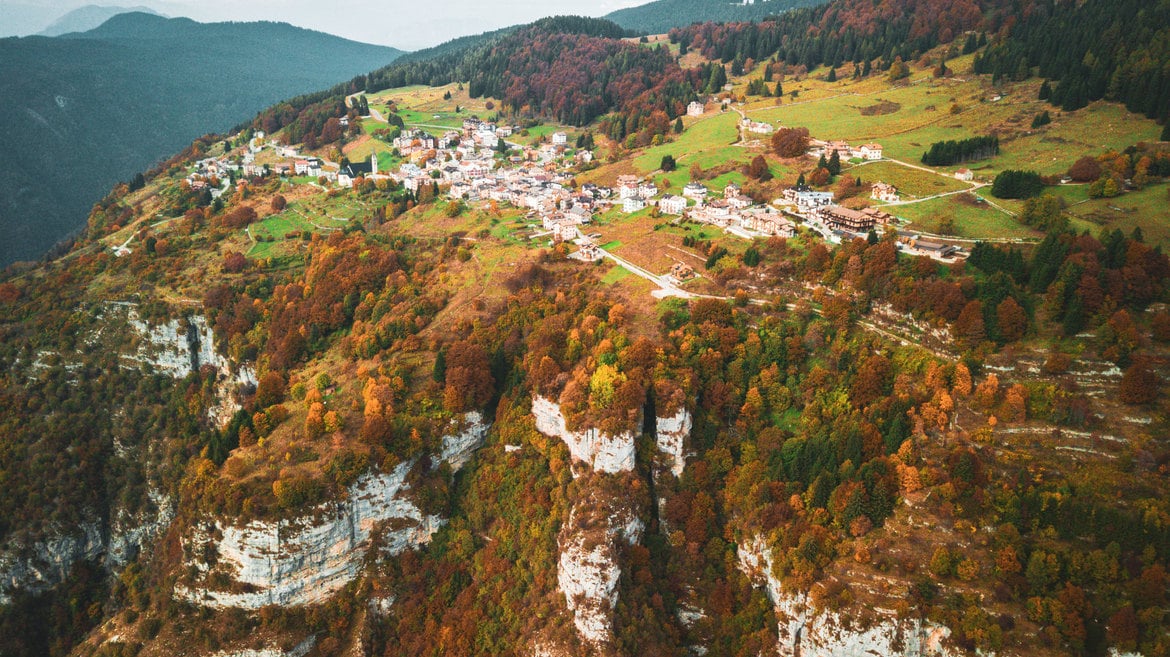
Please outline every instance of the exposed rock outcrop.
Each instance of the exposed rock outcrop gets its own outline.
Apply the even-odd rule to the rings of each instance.
[[[867,627],[859,627],[840,614],[830,611],[819,611],[813,608],[806,594],[785,591],[773,572],[773,562],[771,553],[762,537],[755,537],[739,547],[740,568],[763,588],[774,606],[778,621],[779,653],[782,657],[870,657],[877,654],[886,657],[953,657],[959,654],[943,644],[950,634],[949,628],[915,619],[900,619],[891,611],[870,609],[882,618]]]
[[[127,322],[142,339],[135,353],[126,356],[129,360],[147,364],[155,370],[176,378],[182,378],[208,365],[217,371],[216,393],[217,403],[208,410],[208,416],[217,426],[224,427],[241,407],[235,393],[238,388],[255,388],[257,380],[254,368],[245,364],[236,365],[215,350],[213,331],[203,315],[190,315],[184,318],[173,319],[158,325],[152,325],[141,319],[133,304],[117,304],[114,306],[125,310]]]
[[[586,503],[574,506],[570,514],[570,522],[562,528],[559,539],[558,584],[574,617],[574,623],[580,635],[586,642],[596,645],[607,643],[612,638],[612,613],[618,598],[617,585],[622,571],[618,559],[621,547],[619,541],[629,545],[639,541],[645,526],[639,519],[627,510],[598,509],[586,510]]]
[[[538,395],[533,397],[532,410],[537,430],[548,436],[561,439],[568,447],[574,460],[588,465],[597,472],[613,473],[633,471],[635,463],[635,436],[631,431],[613,436],[607,435],[596,429],[586,429],[576,432],[569,431],[558,403]]]
[[[427,542],[444,521],[441,517],[424,514],[408,497],[407,475],[416,463],[404,462],[388,473],[367,473],[351,485],[345,500],[324,505],[301,517],[278,521],[254,521],[240,527],[217,521],[202,523],[184,542],[185,561],[203,574],[197,586],[176,585],[175,597],[210,607],[258,608],[268,605],[299,605],[323,602],[357,576],[375,537],[387,554],[395,554]],[[443,438],[442,458],[456,468],[465,464],[488,430],[479,413],[470,413],[464,418],[462,430]],[[226,587],[221,584],[225,578],[231,583]]]
[[[680,476],[685,468],[684,442],[691,432],[693,421],[691,414],[684,408],[680,408],[672,417],[656,417],[656,440],[657,446],[669,468],[675,476]]]
[[[45,592],[63,582],[77,563],[87,561],[102,562],[105,567],[116,572],[122,568],[167,528],[174,516],[173,500],[151,489],[148,494],[152,504],[138,513],[130,513],[123,509],[117,509],[107,531],[97,519],[84,522],[70,531],[63,531],[27,547],[9,545],[0,550],[0,606],[10,602],[12,594],[19,590],[31,593]]]
[[[101,525],[94,520],[83,523],[71,532],[64,532],[52,537],[35,543],[26,549],[10,545],[0,556],[0,605],[9,604],[13,593],[19,590],[31,593],[39,593],[50,589],[64,581],[75,564],[80,562],[97,560],[104,554],[106,547]]]

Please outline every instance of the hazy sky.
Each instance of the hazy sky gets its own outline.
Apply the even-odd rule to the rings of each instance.
[[[187,16],[202,22],[233,20],[278,20],[364,42],[388,45],[410,50],[431,46],[451,38],[531,21],[544,16],[563,14],[603,15],[620,8],[642,4],[650,0],[352,0],[345,2],[321,0],[68,0],[0,0],[0,35],[37,33],[59,16],[76,7],[89,4],[128,6],[147,6],[170,16]]]

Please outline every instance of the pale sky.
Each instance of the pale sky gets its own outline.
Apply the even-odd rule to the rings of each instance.
[[[147,6],[169,16],[186,16],[202,22],[234,20],[244,21],[265,20],[281,21],[359,41],[413,50],[435,45],[452,38],[531,21],[541,17],[562,14],[600,16],[621,8],[643,4],[649,0],[352,0],[345,2],[318,0],[20,0],[14,2],[0,0],[0,36],[20,35],[38,32],[64,13],[83,5]]]

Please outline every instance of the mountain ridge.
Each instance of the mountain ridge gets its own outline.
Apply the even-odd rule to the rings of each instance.
[[[87,5],[73,10],[62,16],[37,34],[37,36],[53,37],[67,34],[84,32],[95,29],[116,15],[132,12],[161,15],[149,7],[141,6],[128,7],[114,6]]]
[[[38,258],[55,243],[83,227],[87,210],[115,183],[147,169],[204,133],[224,131],[281,99],[324,88],[342,79],[394,60],[402,51],[354,42],[281,23],[205,24],[138,13],[116,15],[93,32],[54,37],[0,39],[0,54],[23,74],[0,79],[0,149],[25,165],[0,182],[0,226],[12,238],[0,247],[0,265]]]

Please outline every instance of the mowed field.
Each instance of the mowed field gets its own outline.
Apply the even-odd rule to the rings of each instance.
[[[972,55],[948,61],[954,76],[936,80],[928,69],[912,65],[911,78],[893,84],[880,75],[861,80],[851,80],[851,64],[838,69],[839,81],[826,82],[826,68],[783,79],[783,99],[750,97],[741,107],[750,118],[788,127],[807,127],[816,139],[849,141],[852,145],[874,141],[883,145],[886,158],[919,165],[923,154],[933,142],[996,134],[1001,138],[1001,154],[991,159],[936,169],[947,176],[965,165],[975,172],[977,182],[989,183],[1004,169],[1031,169],[1047,175],[1063,173],[1079,157],[1121,150],[1140,141],[1156,141],[1162,129],[1154,122],[1112,103],[1098,102],[1070,114],[1037,99],[1040,79],[992,85],[989,77],[971,75]],[[1170,218],[1166,209],[1170,199],[1150,189],[1113,199],[1085,202],[1083,187],[1077,195],[1075,186],[1047,190],[1069,198],[1073,228],[1094,231],[1113,226],[1129,231],[1140,225],[1150,240],[1170,245]],[[932,232],[943,217],[951,217],[960,237],[1030,239],[1039,235],[1004,212],[958,195],[888,208],[893,214],[913,222],[911,228]],[[882,181],[897,185],[904,201],[962,189],[963,183],[885,162],[847,169],[847,174],[861,177],[867,183]],[[1023,204],[991,198],[987,188],[976,193],[1004,209],[1017,213]],[[736,80],[733,93],[742,95],[749,80],[762,74],[762,67]],[[1036,130],[1030,128],[1034,116],[1048,110],[1053,122]]]
[[[388,106],[392,103],[397,106],[399,114],[407,125],[433,126],[460,129],[464,119],[474,115],[484,119],[496,111],[487,109],[487,103],[491,102],[496,107],[499,102],[489,98],[469,98],[466,88],[460,89],[456,82],[445,86],[431,87],[418,85],[384,90],[367,96],[368,103],[384,115],[388,114]],[[450,94],[450,98],[444,98],[445,94]]]

